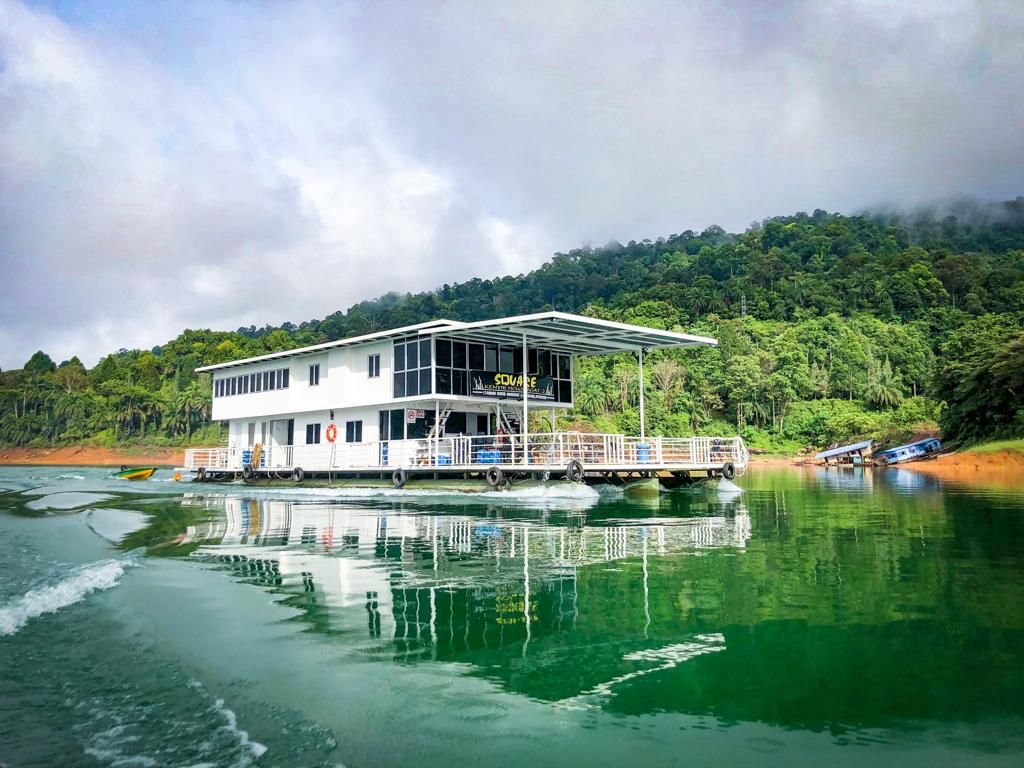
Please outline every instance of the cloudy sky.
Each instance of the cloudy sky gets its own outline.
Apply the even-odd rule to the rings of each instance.
[[[876,205],[912,205],[964,195],[1004,200],[1024,193],[1024,2],[932,2],[578,2],[199,2],[125,3],[0,0],[0,368],[18,367],[39,347],[59,361],[77,353],[88,365],[117,347],[153,347],[188,327],[233,328],[316,318],[389,290],[416,291],[470,278],[524,272],[579,244],[655,237],[715,224],[741,231],[754,219],[820,207],[849,213]]]

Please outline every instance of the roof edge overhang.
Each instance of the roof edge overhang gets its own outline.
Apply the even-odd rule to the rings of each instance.
[[[195,368],[196,372],[207,372],[288,358],[348,346],[412,334],[463,338],[502,344],[519,344],[525,336],[528,343],[542,344],[554,351],[582,356],[693,346],[716,346],[718,342],[712,338],[663,330],[555,311],[473,322],[461,322],[442,319],[305,347]]]

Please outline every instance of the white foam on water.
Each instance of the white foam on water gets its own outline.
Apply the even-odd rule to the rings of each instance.
[[[85,480],[85,477],[81,475],[67,474],[58,475],[56,479],[77,480],[82,481],[80,480]]]
[[[223,699],[216,699],[214,706],[217,711],[224,717],[226,723],[225,729],[232,733],[238,740],[239,745],[250,753],[254,759],[259,759],[268,749],[265,745],[250,739],[248,732],[239,728],[237,722],[237,716],[233,711],[225,706]]]
[[[32,590],[0,608],[0,636],[13,635],[32,619],[55,612],[81,601],[92,592],[109,589],[117,585],[124,573],[125,568],[135,564],[131,559],[109,559],[74,569],[68,576],[56,584]]]
[[[731,496],[738,495],[743,493],[743,489],[731,481],[723,478],[718,483],[717,491],[719,495]]]
[[[489,503],[500,502],[511,504],[534,504],[538,502],[549,502],[596,503],[600,498],[599,492],[584,484],[556,481],[508,490],[482,491],[462,491],[450,489],[399,489],[383,487],[366,487],[252,488],[246,487],[244,493],[246,497],[265,497],[282,498],[305,497],[335,499],[370,499],[374,498],[434,500],[439,499],[459,499],[465,501],[484,500]],[[213,493],[201,494],[206,497],[238,497],[237,493]]]

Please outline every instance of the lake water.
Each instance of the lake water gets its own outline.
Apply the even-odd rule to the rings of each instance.
[[[12,766],[648,766],[1024,765],[1024,491],[945,487],[905,470],[843,472],[760,470],[738,480],[742,493],[692,489],[642,501],[571,488],[478,497],[253,489],[166,482],[168,471],[143,484],[114,481],[99,469],[0,468],[0,762]]]

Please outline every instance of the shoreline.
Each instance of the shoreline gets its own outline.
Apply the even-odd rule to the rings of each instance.
[[[106,448],[93,446],[66,446],[55,448],[0,448],[0,465],[51,466],[98,466],[103,467],[138,466],[180,467],[184,461],[184,448],[139,447]]]

